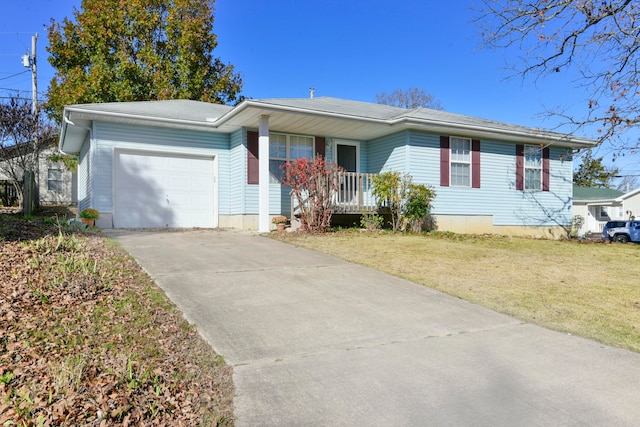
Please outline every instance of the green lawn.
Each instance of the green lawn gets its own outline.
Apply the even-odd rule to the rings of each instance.
[[[288,235],[281,237],[289,243],[325,252],[350,261],[372,267],[538,325],[600,341],[604,343],[640,352],[640,245],[538,240],[492,236],[432,235],[373,234],[348,231],[321,235]]]

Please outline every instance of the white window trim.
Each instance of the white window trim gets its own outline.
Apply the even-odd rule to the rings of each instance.
[[[269,134],[270,142],[273,135],[285,136],[285,148],[286,158],[277,157],[273,157],[269,156],[269,161],[273,160],[275,161],[290,162],[297,159],[292,159],[290,156],[291,137],[295,137],[310,138],[312,145],[312,155],[310,159],[312,161],[315,157],[315,138],[314,136],[299,134],[288,134],[277,132],[270,132]],[[271,178],[269,184],[272,185],[282,185],[282,182],[271,182]]]
[[[64,170],[60,168],[48,168],[47,171],[47,191],[63,191],[64,183]],[[60,190],[56,190],[50,189],[50,184],[51,182],[55,182],[59,183]],[[59,179],[51,179],[51,171],[58,171],[59,173]]]
[[[360,173],[360,141],[336,139],[334,138],[332,146],[332,157],[333,155],[332,161],[337,164],[338,158],[338,150],[337,145],[356,146],[356,173]]]
[[[450,187],[468,188],[472,188],[473,174],[473,166],[472,162],[473,148],[473,143],[471,138],[465,137],[453,136],[449,136],[449,179]],[[465,140],[469,142],[469,160],[465,161],[453,160],[453,151],[452,147],[453,143],[453,139]],[[468,185],[458,185],[453,183],[453,164],[469,164],[469,181]]]
[[[543,184],[543,163],[544,161],[541,148],[534,145],[524,145],[523,174],[523,189],[526,191],[541,191]],[[540,186],[537,188],[528,188],[527,183],[527,170],[540,170]],[[540,163],[538,167],[527,166],[527,154],[528,150],[539,151]]]

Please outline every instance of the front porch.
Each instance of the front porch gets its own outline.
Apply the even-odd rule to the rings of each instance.
[[[374,214],[385,208],[379,205],[376,198],[373,194],[373,179],[377,174],[370,173],[348,172],[342,171],[338,173],[336,182],[337,190],[332,199],[333,215],[358,216],[364,214]],[[290,217],[293,219],[298,216],[298,207],[292,195],[291,198],[291,212]]]

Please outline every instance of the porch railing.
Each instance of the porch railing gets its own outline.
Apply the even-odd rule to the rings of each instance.
[[[332,203],[334,208],[334,214],[355,214],[374,213],[378,211],[378,206],[373,195],[373,177],[377,174],[350,172],[339,172],[336,181],[337,190],[333,197]],[[298,214],[297,202],[292,194],[291,207],[291,216],[292,218]]]
[[[607,221],[598,221],[597,226],[597,231],[600,233],[602,233],[604,229],[605,224],[606,226]]]
[[[337,185],[338,189],[334,198],[335,213],[340,214],[351,214],[372,213],[377,211],[377,204],[373,192],[373,177],[377,174],[352,172],[339,172]]]

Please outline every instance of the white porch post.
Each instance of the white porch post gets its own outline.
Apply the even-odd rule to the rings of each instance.
[[[269,126],[269,116],[264,115],[259,117],[259,137],[258,142],[259,146],[258,150],[259,164],[259,232],[270,232],[269,213]]]

